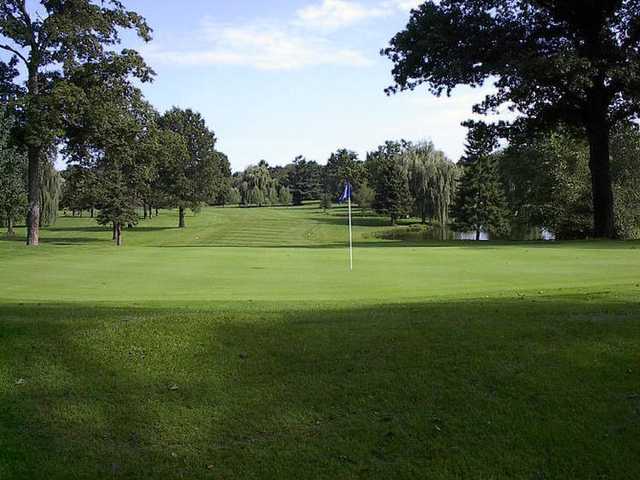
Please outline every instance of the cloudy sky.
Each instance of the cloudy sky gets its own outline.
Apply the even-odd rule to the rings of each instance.
[[[162,111],[174,105],[194,108],[202,113],[219,138],[219,148],[228,154],[235,170],[264,159],[271,164],[285,164],[300,154],[324,163],[331,152],[341,147],[353,149],[362,155],[388,139],[431,140],[456,161],[462,153],[465,131],[459,124],[470,116],[471,106],[483,96],[483,91],[464,88],[457,89],[452,98],[435,98],[424,89],[387,98],[383,89],[391,84],[390,62],[378,54],[393,35],[404,27],[417,0],[186,0],[180,2],[151,0],[127,0],[127,6],[143,14],[155,30],[153,43],[138,47],[158,74],[156,81],[145,88],[146,95]]]

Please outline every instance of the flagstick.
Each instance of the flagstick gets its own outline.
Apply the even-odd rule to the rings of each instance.
[[[351,192],[349,192],[348,204],[349,212],[349,234],[350,256],[350,271],[353,271],[353,247],[352,224],[352,217],[351,196]]]

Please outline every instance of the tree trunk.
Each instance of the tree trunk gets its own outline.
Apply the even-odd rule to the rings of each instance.
[[[476,241],[480,241],[481,239],[481,232],[480,228],[476,228],[476,235],[475,239]]]
[[[40,180],[41,158],[40,149],[32,146],[28,150],[28,202],[27,225],[27,246],[39,246],[40,219]]]
[[[590,149],[590,167],[592,183],[594,222],[593,235],[598,238],[606,238],[613,239],[617,237],[615,225],[614,202],[610,166],[610,128],[604,114],[601,119],[591,122],[587,130]]]
[[[11,214],[7,212],[7,234],[10,238],[11,237],[15,235],[15,233],[13,225],[13,219]]]
[[[155,211],[155,215],[156,217],[159,216],[159,210],[156,206]]]
[[[179,210],[179,228],[184,228],[186,227],[185,220],[185,209],[182,207],[180,207]]]
[[[91,219],[92,218],[94,218],[94,210],[93,206],[90,210]]]
[[[39,246],[40,221],[41,210],[40,201],[41,166],[42,146],[33,143],[34,139],[31,139],[27,148],[28,160],[28,206],[26,224],[27,222],[27,246]],[[39,74],[37,65],[35,61],[38,57],[32,51],[30,64],[28,67],[28,80],[27,84],[30,97],[27,109],[27,134],[34,134],[35,128],[29,128],[34,121],[38,112],[33,112],[33,107],[31,104],[33,98],[39,96]]]
[[[120,223],[116,223],[115,232],[116,240],[116,246],[122,246],[123,242],[122,241],[122,236],[121,225]]]
[[[115,221],[112,225],[112,240],[115,241],[116,239],[116,225]]]

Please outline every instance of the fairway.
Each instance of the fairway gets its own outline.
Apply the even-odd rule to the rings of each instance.
[[[640,479],[640,242],[445,242],[386,240],[387,219],[358,213],[354,219],[355,270],[348,273],[346,212],[339,208],[325,214],[314,204],[293,208],[208,208],[187,218],[187,229],[177,229],[177,212],[168,210],[124,233],[124,248],[112,247],[111,233],[88,218],[60,218],[54,227],[43,230],[41,248],[25,249],[20,238],[0,243],[0,479],[27,478],[250,478],[609,479]]]

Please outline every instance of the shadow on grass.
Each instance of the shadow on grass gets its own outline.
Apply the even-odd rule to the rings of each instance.
[[[623,249],[640,249],[640,241],[545,241],[541,240],[531,241],[486,241],[452,240],[440,241],[436,240],[420,241],[395,240],[366,240],[354,242],[354,248],[358,249],[381,248],[470,248],[487,250],[513,247],[522,248],[560,248],[604,250]],[[348,248],[348,241],[342,242],[274,244],[266,242],[224,243],[181,244],[147,245],[148,247],[161,248],[254,248],[277,249],[341,249]]]
[[[345,308],[224,305],[207,308],[125,308],[56,304],[0,306],[0,478],[385,478],[638,478],[640,474],[640,384],[636,370],[640,349],[639,302],[594,294],[551,298],[514,299]]]
[[[64,246],[65,245],[77,245],[95,243],[111,242],[111,238],[106,236],[104,238],[94,237],[69,237],[63,236],[61,237],[44,235],[40,236],[40,244],[51,244]],[[13,236],[11,237],[0,237],[0,241],[20,243],[26,243],[26,236]]]

